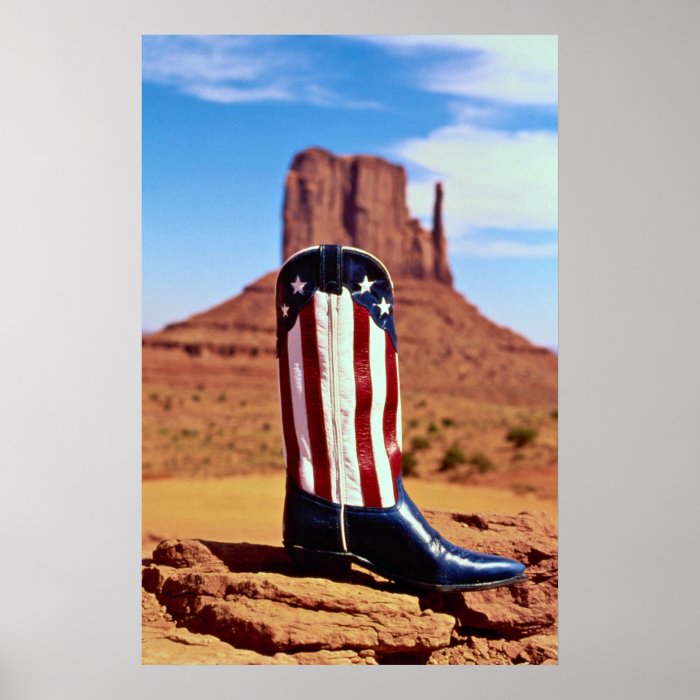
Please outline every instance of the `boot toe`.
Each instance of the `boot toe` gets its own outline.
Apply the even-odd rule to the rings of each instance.
[[[454,585],[485,584],[507,581],[520,577],[524,573],[526,566],[519,562],[508,558],[464,549],[452,545],[452,552],[444,560],[445,567],[443,573],[445,580]]]
[[[487,570],[490,577],[494,579],[504,579],[513,578],[522,575],[526,569],[525,565],[517,561],[502,557],[495,557],[493,561],[488,565]]]

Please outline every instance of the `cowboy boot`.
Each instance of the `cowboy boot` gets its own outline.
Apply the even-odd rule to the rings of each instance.
[[[446,591],[484,589],[525,581],[524,565],[513,560],[463,549],[445,540],[426,520],[405,492],[401,472],[401,414],[399,390],[397,343],[393,310],[393,288],[389,273],[378,259],[363,250],[337,245],[322,245],[300,251],[286,261],[278,276],[276,290],[277,322],[277,349],[287,482],[284,516],[284,546],[298,564],[308,571],[324,566],[357,564],[402,585],[416,589]]]

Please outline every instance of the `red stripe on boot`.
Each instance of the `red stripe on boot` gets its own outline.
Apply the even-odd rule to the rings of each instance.
[[[370,418],[372,403],[372,384],[369,355],[369,340],[371,319],[367,309],[353,302],[354,326],[354,367],[356,394],[355,429],[358,460],[364,505],[368,507],[382,507],[373,451]]]
[[[387,454],[391,468],[394,493],[394,498],[398,499],[397,479],[401,472],[401,447],[398,443],[397,436],[397,428],[398,386],[396,352],[391,341],[388,337],[385,346],[385,355],[387,390],[383,419],[383,427]]]
[[[281,404],[283,431],[286,453],[288,473],[293,479],[297,486],[301,487],[300,470],[300,457],[294,422],[289,371],[288,342],[288,335],[286,335],[282,344],[279,361],[279,371]]]
[[[299,315],[304,371],[304,381],[309,435],[314,475],[314,493],[320,497],[332,501],[331,477],[323,410],[315,313],[314,304],[310,302],[300,311]]]

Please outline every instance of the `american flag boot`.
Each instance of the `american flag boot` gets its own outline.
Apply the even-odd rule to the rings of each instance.
[[[405,492],[401,472],[401,411],[392,279],[383,264],[371,254],[355,248],[336,245],[322,245],[300,251],[287,260],[278,275],[276,291],[278,369],[287,481],[283,533],[284,545],[300,567],[310,573],[321,568],[344,569],[355,563],[412,589],[447,591],[483,589],[525,581],[524,565],[510,559],[463,549],[445,540],[426,520]]]

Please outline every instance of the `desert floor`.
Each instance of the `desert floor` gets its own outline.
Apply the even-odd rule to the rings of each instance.
[[[204,358],[195,362],[183,355],[164,353],[145,362],[143,406],[142,557],[148,561],[156,545],[164,539],[202,539],[223,542],[281,546],[285,476],[276,382],[270,367],[250,367],[250,358],[235,358],[225,363]],[[403,440],[407,491],[421,509],[485,513],[516,514],[524,510],[543,511],[557,525],[557,445],[558,413],[555,406],[530,407],[494,404],[456,396],[406,390],[402,395],[404,421]],[[254,652],[237,649],[215,637],[178,628],[154,595],[143,591],[143,664],[233,664],[261,662]],[[513,430],[527,431],[523,444],[512,441],[508,435]]]
[[[143,556],[148,557],[157,543],[166,538],[200,538],[231,542],[248,542],[262,544],[279,545],[281,540],[284,493],[284,473],[247,474],[218,478],[169,478],[144,481],[142,493],[143,507]],[[523,510],[541,510],[546,512],[553,522],[557,523],[557,505],[555,497],[545,498],[530,492],[517,494],[513,490],[438,481],[431,482],[408,477],[405,482],[412,499],[422,508],[466,512],[496,512],[506,514],[515,514]]]

